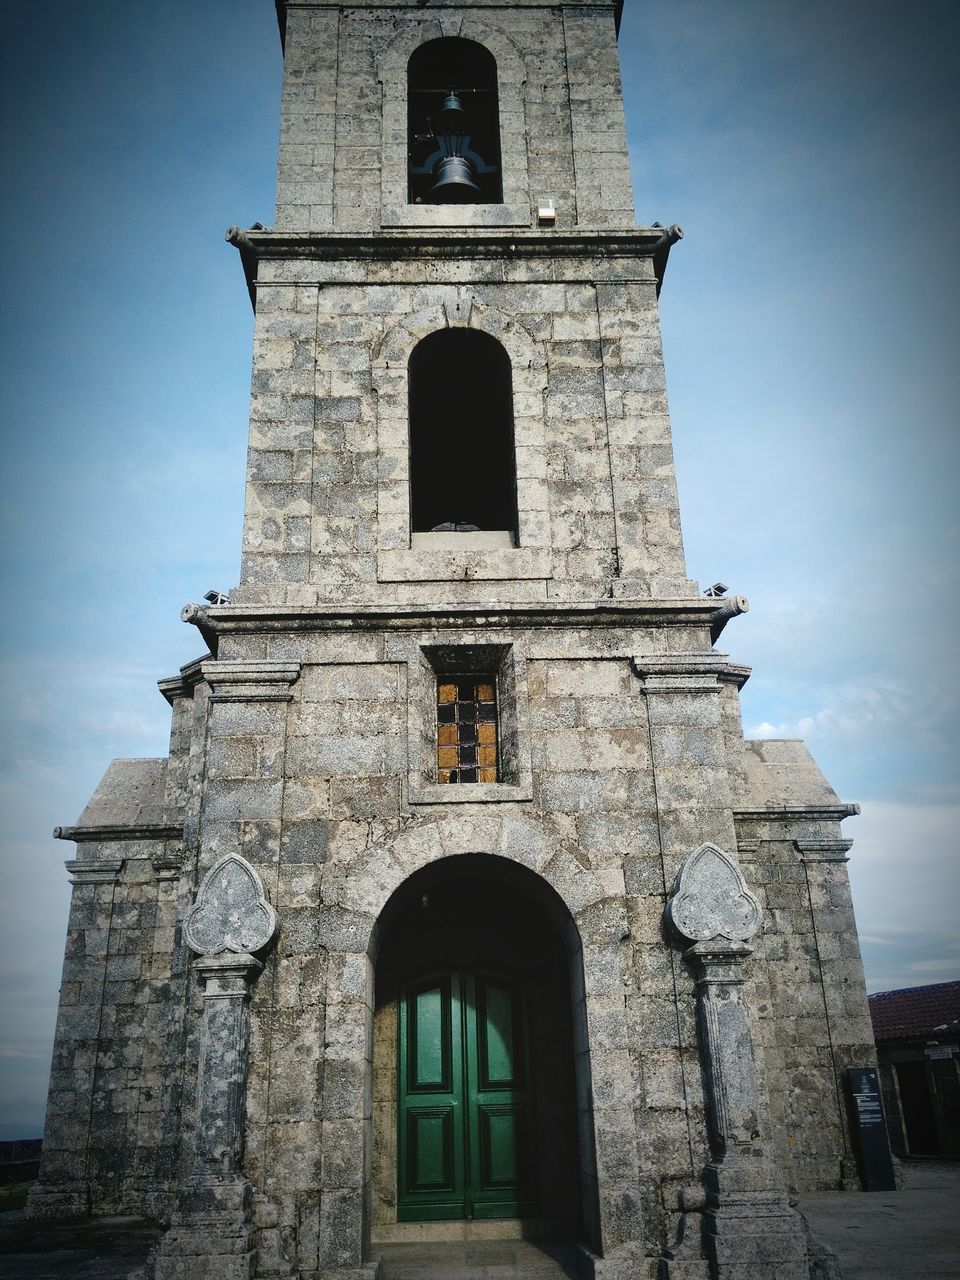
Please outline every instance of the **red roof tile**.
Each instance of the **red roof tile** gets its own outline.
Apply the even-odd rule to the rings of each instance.
[[[923,1036],[942,1038],[960,1035],[960,980],[878,993],[868,997],[876,1041]]]

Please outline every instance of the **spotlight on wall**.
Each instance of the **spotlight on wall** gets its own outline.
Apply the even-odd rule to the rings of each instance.
[[[703,593],[705,597],[716,598],[723,597],[728,590],[728,586],[721,581],[718,581],[705,590]]]
[[[229,594],[213,589],[211,589],[204,593],[204,598],[210,605],[220,605],[229,603]]]

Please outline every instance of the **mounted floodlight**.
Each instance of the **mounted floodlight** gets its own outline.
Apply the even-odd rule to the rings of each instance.
[[[705,590],[703,593],[704,597],[715,598],[723,597],[729,588],[722,581],[718,581]]]

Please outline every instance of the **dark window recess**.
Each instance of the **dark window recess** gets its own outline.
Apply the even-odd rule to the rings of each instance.
[[[471,675],[464,676],[442,676],[437,681],[437,778],[440,783],[494,783],[498,781],[498,731],[495,675]]]
[[[502,195],[496,61],[479,43],[455,37],[430,41],[416,49],[408,64],[408,198],[411,203],[501,203]]]
[[[511,369],[508,353],[494,337],[476,330],[452,328],[438,331],[420,341],[409,360],[411,527],[414,532],[428,532],[442,525],[471,525],[482,530],[517,532],[517,507]]]

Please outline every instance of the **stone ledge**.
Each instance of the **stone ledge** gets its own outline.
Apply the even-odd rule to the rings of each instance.
[[[64,864],[73,884],[94,883],[114,883],[119,877],[123,869],[125,860],[121,858],[106,858],[95,862],[83,864],[76,860],[66,860]]]
[[[183,821],[175,823],[163,823],[135,822],[127,824],[99,824],[76,826],[58,826],[53,829],[53,838],[78,842],[104,842],[146,840],[169,840],[180,839],[183,834]]]
[[[202,664],[203,676],[210,686],[213,698],[218,702],[241,701],[289,701],[292,697],[290,686],[300,677],[300,663],[295,661],[239,661],[225,662],[210,660]]]
[[[354,632],[372,630],[422,631],[440,628],[482,630],[494,627],[506,628],[682,626],[709,626],[715,607],[712,601],[694,597],[623,602],[610,599],[588,602],[553,599],[527,603],[486,602],[461,604],[333,604],[326,602],[304,605],[235,601],[203,611],[207,624],[219,634],[307,631]],[[724,660],[708,650],[698,660],[725,665]]]
[[[758,821],[773,819],[806,818],[813,820],[834,820],[839,821],[845,818],[859,815],[861,811],[860,805],[839,803],[835,805],[774,805],[761,809],[750,809],[734,807],[733,814],[735,820]]]
[[[410,805],[445,805],[453,803],[477,803],[522,802],[533,800],[532,778],[518,784],[500,783],[479,783],[463,785],[450,785],[438,783],[431,783],[409,786],[406,798]]]

